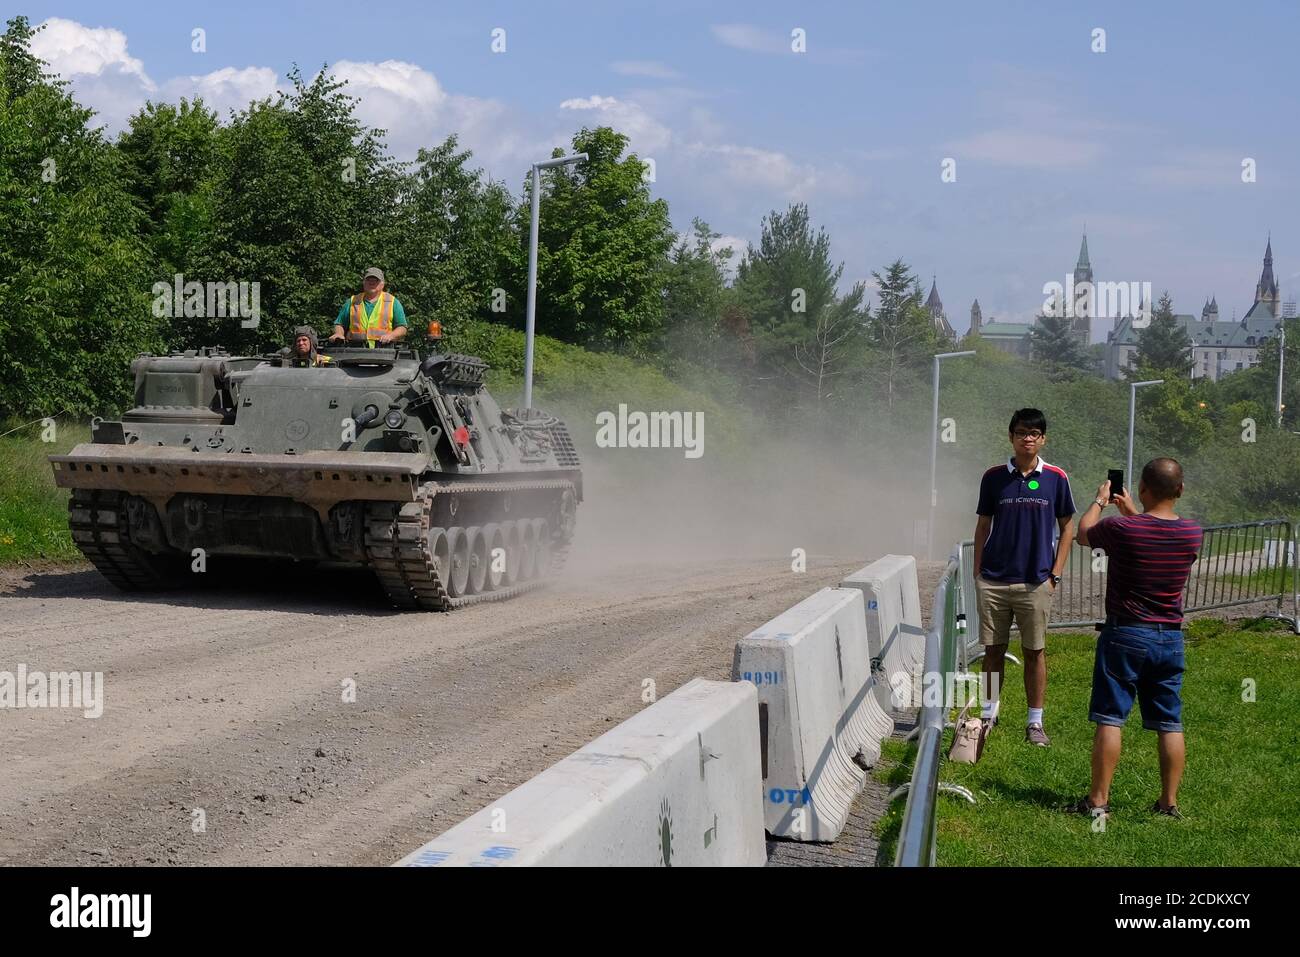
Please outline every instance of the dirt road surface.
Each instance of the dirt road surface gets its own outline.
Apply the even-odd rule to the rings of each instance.
[[[121,594],[91,570],[0,570],[0,670],[104,672],[104,714],[95,720],[70,709],[0,709],[5,774],[0,775],[0,864],[388,864],[643,708],[643,680],[653,678],[660,698],[694,676],[728,680],[735,640],[824,585],[832,585],[874,556],[840,560],[809,558],[807,573],[792,574],[788,559],[618,566],[498,605],[475,606],[449,615],[391,612],[366,574],[342,571],[141,596]],[[928,591],[938,573],[928,568],[921,585]],[[355,682],[355,702],[345,701],[348,681]]]

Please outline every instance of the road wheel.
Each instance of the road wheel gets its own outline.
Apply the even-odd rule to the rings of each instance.
[[[485,585],[488,568],[488,544],[482,528],[478,526],[472,526],[467,529],[469,562],[468,593],[472,595],[482,593],[485,589]]]
[[[506,584],[511,585],[517,584],[520,580],[521,569],[523,556],[521,540],[520,523],[512,521],[503,524],[503,528],[506,544],[507,562],[505,578]]]
[[[483,527],[482,535],[486,546],[487,564],[484,588],[489,592],[501,587],[504,581],[508,562],[508,555],[505,535],[501,525],[494,523],[489,523]]]
[[[454,527],[447,530],[449,550],[449,573],[446,581],[448,593],[453,597],[462,597],[468,594],[468,587],[470,567],[469,541],[464,528]]]

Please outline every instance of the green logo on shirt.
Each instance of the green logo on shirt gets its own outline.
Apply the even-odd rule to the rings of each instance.
[[[1039,482],[1036,480],[1030,480],[1027,484],[1029,489],[1034,490],[1039,489]]]

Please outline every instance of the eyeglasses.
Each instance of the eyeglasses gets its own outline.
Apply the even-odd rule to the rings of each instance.
[[[1036,430],[1029,431],[1017,430],[1013,434],[1014,438],[1018,440],[1029,439],[1037,440],[1044,437],[1044,433]]]

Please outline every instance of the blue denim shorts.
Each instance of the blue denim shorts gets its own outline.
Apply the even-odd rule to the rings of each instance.
[[[1099,636],[1096,651],[1089,717],[1094,723],[1117,726],[1125,724],[1136,696],[1139,702],[1144,729],[1181,733],[1181,688],[1185,665],[1183,632],[1176,630],[1163,630],[1135,625],[1112,625],[1105,626]]]

